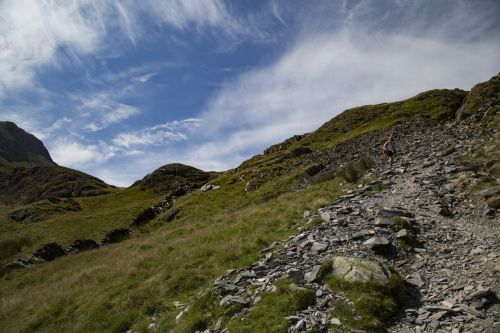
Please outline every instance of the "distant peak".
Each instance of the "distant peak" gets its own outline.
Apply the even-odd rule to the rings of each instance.
[[[55,165],[48,151],[40,140],[33,135],[27,132],[12,122],[8,121],[0,121],[0,158],[9,163],[23,164],[28,166],[45,165]]]

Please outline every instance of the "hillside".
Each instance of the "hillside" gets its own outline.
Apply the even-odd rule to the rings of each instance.
[[[0,202],[5,204],[24,203],[24,204],[52,198],[64,198],[100,195],[112,187],[97,178],[78,171],[58,166],[52,159],[49,153],[41,141],[31,134],[27,133],[12,122],[0,122]]]
[[[295,136],[242,163],[238,168],[219,173],[207,173],[178,163],[162,167],[127,189],[110,189],[99,196],[29,202],[26,195],[0,204],[0,260],[4,267],[0,281],[0,325],[5,332],[264,332],[347,332],[351,331],[382,332],[435,331],[439,329],[480,332],[497,329],[500,307],[498,302],[500,265],[498,252],[500,183],[499,75],[467,92],[459,90],[432,90],[400,102],[364,106],[347,110],[311,133]],[[51,211],[40,220],[17,222],[8,216],[11,212],[39,207]],[[380,149],[389,132],[396,136],[397,163],[390,169]],[[117,229],[126,234],[112,243],[105,241]],[[60,206],[78,209],[56,210]]]

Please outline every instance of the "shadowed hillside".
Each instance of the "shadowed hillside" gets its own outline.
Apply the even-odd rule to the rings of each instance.
[[[12,122],[0,122],[0,201],[8,204],[19,203],[30,203],[49,198],[64,198],[99,195],[112,187],[98,179],[82,172],[59,166],[53,161],[49,153],[41,141],[31,134],[27,133]]]

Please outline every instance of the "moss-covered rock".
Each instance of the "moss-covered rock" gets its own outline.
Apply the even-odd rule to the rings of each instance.
[[[341,278],[348,282],[372,282],[386,284],[390,279],[391,273],[387,267],[375,261],[350,257],[336,256],[331,259],[332,267],[332,275],[336,277]]]
[[[330,259],[331,265],[331,272],[324,278],[327,284],[334,292],[343,294],[348,300],[334,303],[331,311],[333,316],[338,317],[346,330],[360,329],[372,332],[385,332],[388,321],[393,317],[404,298],[404,284],[399,274],[394,270],[378,262],[365,259],[338,256]]]

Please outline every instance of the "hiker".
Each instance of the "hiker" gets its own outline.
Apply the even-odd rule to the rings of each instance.
[[[385,143],[383,147],[383,150],[386,156],[387,155],[390,159],[390,166],[392,166],[394,161],[395,153],[395,149],[394,142],[391,134],[388,139]]]

